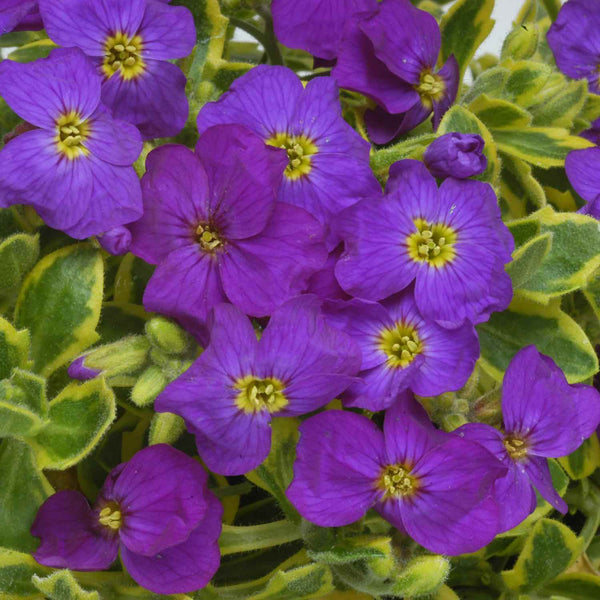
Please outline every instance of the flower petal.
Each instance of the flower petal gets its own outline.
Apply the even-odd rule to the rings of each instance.
[[[554,508],[563,514],[567,514],[568,506],[565,501],[561,498],[553,486],[550,471],[548,465],[547,459],[540,457],[532,457],[524,463],[524,469],[531,482],[546,501],[550,503]]]

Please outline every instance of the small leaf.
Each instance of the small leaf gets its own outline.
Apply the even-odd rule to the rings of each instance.
[[[28,328],[31,334],[31,355],[34,371],[47,376],[91,345],[98,339],[95,329],[99,321],[103,288],[103,264],[100,251],[86,243],[63,248],[43,258],[28,275],[22,287],[15,310],[15,325],[20,328]]]
[[[541,185],[532,175],[532,169],[530,165],[520,159],[501,153],[502,168],[500,186],[502,200],[507,204],[511,217],[516,218],[523,218],[529,213],[546,205],[546,196]]]
[[[26,367],[27,359],[29,348],[29,333],[26,331],[17,331],[10,322],[0,316],[0,380],[7,378],[11,375],[13,369],[17,367]]]
[[[47,422],[48,408],[45,391],[45,379],[28,372],[15,369],[11,378],[0,381],[0,437],[24,437],[36,434]]]
[[[567,573],[560,576],[544,586],[543,591],[545,595],[554,595],[567,598],[570,600],[598,600],[600,597],[600,576],[584,573]]]
[[[530,240],[515,250],[513,254],[513,261],[507,265],[507,271],[511,278],[513,284],[513,288],[518,289],[529,281],[535,274],[550,251],[552,244],[552,233],[545,233]]]
[[[334,590],[332,573],[326,565],[310,564],[285,571],[276,571],[271,577],[265,589],[261,592],[249,596],[246,600],[284,600],[290,598],[295,598],[306,600],[313,598],[321,598],[328,593]]]
[[[122,305],[125,304],[142,305],[144,292],[147,284],[154,271],[155,267],[149,264],[132,254],[127,254],[122,260],[120,264],[115,277],[114,290],[114,302]]]
[[[539,103],[529,109],[534,118],[533,125],[572,128],[574,119],[581,112],[587,97],[587,80],[568,81],[560,74],[556,74],[556,85],[548,90],[544,90],[543,98],[538,99]]]
[[[23,278],[35,264],[38,258],[39,252],[39,240],[38,236],[21,233],[12,236],[0,243],[0,296],[16,296],[20,285]]]
[[[102,378],[97,378],[81,384],[73,383],[67,386],[49,405],[49,422],[43,430],[29,441],[35,449],[41,468],[64,470],[78,463],[92,451],[109,428],[116,415],[116,410],[114,394]]]
[[[476,78],[472,85],[460,101],[465,105],[473,101],[480,95],[485,94],[492,97],[501,95],[511,71],[504,66],[496,66],[485,70]]]
[[[577,480],[590,476],[600,465],[600,443],[597,436],[593,436],[585,440],[581,446],[574,452],[568,456],[559,459],[559,462],[571,478]]]
[[[9,600],[25,599],[30,600],[37,600],[43,598],[31,582],[32,577],[36,575],[43,575],[50,572],[51,569],[41,566],[28,554],[15,551],[4,548],[0,548],[0,597]]]
[[[309,557],[316,562],[328,564],[341,564],[355,562],[361,560],[383,559],[393,556],[391,541],[390,537],[373,538],[369,536],[357,536],[351,538],[345,539],[325,550],[319,551],[308,550]]]
[[[34,61],[41,58],[45,58],[49,55],[51,51],[57,47],[53,41],[49,39],[42,39],[24,45],[11,52],[8,57],[9,59],[17,62],[26,63]]]
[[[533,591],[553,579],[562,572],[575,560],[582,550],[582,543],[571,530],[560,522],[548,519],[542,519],[536,523],[529,535],[513,569],[501,572],[505,583],[510,589],[525,593]]]
[[[493,129],[507,127],[524,127],[530,124],[532,120],[532,116],[524,109],[513,103],[506,100],[488,97],[486,94],[482,94],[469,104],[469,110],[475,114],[489,129]]]
[[[69,570],[63,569],[43,577],[37,575],[33,575],[32,582],[37,589],[42,592],[50,600],[101,600],[98,591],[87,591],[82,588]]]
[[[513,63],[510,67],[510,74],[507,78],[504,91],[506,96],[521,106],[526,107],[536,102],[536,96],[545,85],[553,70],[549,66],[543,63],[535,61],[522,60]]]

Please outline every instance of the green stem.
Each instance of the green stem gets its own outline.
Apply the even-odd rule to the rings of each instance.
[[[250,493],[254,489],[254,485],[249,482],[242,483],[218,488],[212,488],[213,493],[219,498],[229,497],[233,496],[244,495]]]
[[[542,0],[543,4],[546,9],[551,20],[555,21],[559,11],[560,7],[560,2],[557,2],[557,0]]]
[[[264,47],[266,43],[266,37],[263,31],[251,23],[235,17],[230,17],[229,20],[231,25],[244,31],[253,37]]]
[[[271,14],[268,9],[261,7],[257,7],[256,11],[261,17],[265,23],[264,40],[263,45],[272,65],[283,65],[284,61],[274,32],[273,22]]]
[[[300,528],[295,524],[287,520],[283,520],[265,524],[250,526],[237,526],[223,525],[223,530],[219,542],[222,555],[234,554],[234,553],[245,552],[277,546],[297,540],[301,538]]]

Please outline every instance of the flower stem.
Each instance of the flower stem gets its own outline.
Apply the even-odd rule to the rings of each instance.
[[[250,526],[239,526],[223,525],[223,530],[219,542],[221,550],[221,554],[225,555],[262,549],[280,545],[300,539],[301,536],[300,529],[297,525],[287,520],[283,520],[265,524]]]

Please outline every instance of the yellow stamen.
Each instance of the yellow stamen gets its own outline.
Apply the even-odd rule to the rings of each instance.
[[[285,386],[282,381],[275,378],[270,378],[260,379],[250,375],[237,380],[233,387],[239,391],[235,401],[237,407],[247,413],[257,413],[265,410],[271,413],[277,412],[289,404],[284,392]]]
[[[384,499],[399,498],[410,496],[417,492],[419,485],[418,479],[410,474],[411,470],[406,465],[394,464],[387,466],[383,469],[379,479],[376,484],[379,489],[384,492]]]
[[[123,79],[128,80],[133,79],[141,75],[145,70],[146,66],[143,59],[143,46],[141,37],[138,34],[130,38],[127,34],[120,32],[107,38],[105,44],[105,55],[103,65],[104,74],[108,78],[118,72]]]
[[[430,266],[438,268],[449,263],[454,259],[456,252],[454,246],[458,238],[457,232],[449,226],[442,223],[435,223],[431,224],[423,219],[415,219],[414,223],[416,231],[408,236],[406,240],[407,250],[411,259],[416,262],[427,262]]]
[[[281,148],[287,151],[289,163],[285,170],[285,175],[288,179],[295,180],[308,175],[312,169],[312,157],[318,153],[318,147],[311,139],[304,135],[298,136],[286,133],[277,133],[265,141],[269,145]]]
[[[379,339],[379,347],[387,355],[387,366],[394,368],[403,368],[410,364],[416,356],[422,353],[424,348],[424,343],[420,338],[417,330],[415,326],[411,324],[403,322],[397,322],[393,327],[384,329],[380,332]]]

